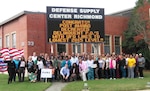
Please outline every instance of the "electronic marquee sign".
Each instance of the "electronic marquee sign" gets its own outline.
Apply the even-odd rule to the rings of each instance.
[[[103,42],[104,40],[104,9],[102,8],[86,8],[68,7],[47,7],[47,41],[50,43],[84,43],[96,43]]]

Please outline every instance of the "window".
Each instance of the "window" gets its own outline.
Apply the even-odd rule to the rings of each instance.
[[[0,48],[2,48],[2,38],[0,38]]]
[[[6,37],[6,47],[9,48],[10,46],[10,39],[8,34]]]
[[[120,36],[115,36],[115,52],[116,54],[120,54],[121,48]]]
[[[76,53],[81,53],[81,45],[79,44],[73,44],[73,52]],[[77,47],[77,51],[76,49]]]
[[[109,53],[110,55],[110,36],[105,36],[104,46],[104,50],[105,54]]]
[[[64,44],[57,44],[57,51],[59,54],[65,52],[66,52],[66,45]]]
[[[12,47],[15,48],[16,48],[16,33],[13,33],[12,36]]]
[[[99,54],[99,44],[92,44],[92,53],[97,54]]]

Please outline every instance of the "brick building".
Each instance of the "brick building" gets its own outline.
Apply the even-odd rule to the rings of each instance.
[[[105,42],[103,43],[93,44],[87,43],[89,44],[83,43],[77,43],[55,44],[51,44],[47,43],[46,38],[47,25],[46,24],[46,13],[40,12],[36,12],[24,11],[16,15],[1,23],[0,24],[0,48],[11,48],[24,49],[25,59],[35,51],[38,53],[36,54],[43,53],[52,53],[56,55],[56,54],[64,51],[65,52],[68,54],[71,54],[72,52],[79,53],[84,53],[82,52],[91,53],[98,53],[96,54],[110,53],[114,52],[118,54],[122,52],[122,47],[123,31],[126,30],[130,14],[132,9],[128,9],[130,10],[127,10],[115,13],[110,15],[107,15],[106,14],[104,23],[105,27]]]

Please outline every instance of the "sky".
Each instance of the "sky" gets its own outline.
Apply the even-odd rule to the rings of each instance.
[[[0,23],[6,20],[19,13],[23,11],[27,11],[40,12],[45,12],[46,14],[46,7],[49,6],[54,6],[58,7],[56,6],[69,7],[79,7],[96,8],[104,8],[105,15],[111,14],[117,12],[124,10],[130,9],[134,7],[137,0],[2,0],[0,3]]]

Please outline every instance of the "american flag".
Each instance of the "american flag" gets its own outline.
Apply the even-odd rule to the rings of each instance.
[[[7,61],[11,59],[10,58],[16,57],[20,57],[24,55],[24,50],[22,49],[19,50],[15,48],[7,49],[9,48],[3,48],[0,50],[1,56],[2,57]]]
[[[7,71],[7,63],[4,63],[4,59],[1,55],[0,57],[0,72],[4,72]]]
[[[6,60],[9,60],[10,59],[9,50],[8,48],[3,48],[0,50],[1,56],[2,57]]]
[[[24,54],[24,50],[22,49],[21,49],[19,50],[18,50],[21,56],[25,55]]]
[[[14,48],[12,48],[10,49],[9,50],[10,57],[13,57],[11,58],[16,57],[21,57],[20,52],[19,53],[18,49]]]
[[[0,72],[3,72],[7,71],[7,63],[4,63],[4,61],[9,61],[10,59],[11,58],[16,57],[20,57],[24,55],[24,50],[23,49],[19,50],[15,48],[7,49],[9,48],[4,48],[0,49]]]
[[[7,71],[7,63],[1,62],[0,63],[0,72],[4,72]]]

